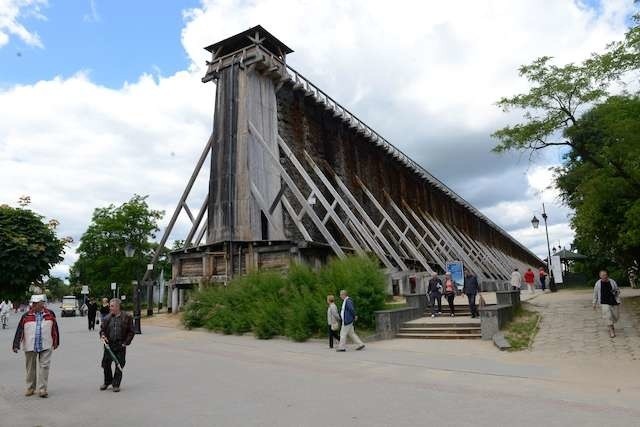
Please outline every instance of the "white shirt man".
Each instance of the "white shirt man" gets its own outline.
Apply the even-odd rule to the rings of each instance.
[[[516,268],[512,273],[510,282],[513,290],[514,289],[520,290],[521,288],[522,281],[522,277],[520,273]]]

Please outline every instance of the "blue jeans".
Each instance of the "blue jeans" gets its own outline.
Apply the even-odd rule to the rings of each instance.
[[[429,295],[431,296],[430,297],[431,313],[435,315],[436,313],[436,301],[437,303],[438,309],[437,311],[440,312],[442,311],[442,303],[441,298],[442,300],[442,295],[438,293],[433,293]]]

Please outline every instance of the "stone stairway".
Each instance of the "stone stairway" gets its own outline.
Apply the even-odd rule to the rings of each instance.
[[[443,307],[443,313],[435,318],[431,318],[431,312],[425,313],[425,317],[404,323],[402,327],[396,335],[396,338],[425,339],[481,339],[480,319],[470,317],[468,306],[460,306],[456,305],[455,308],[456,317],[450,317],[448,307]]]

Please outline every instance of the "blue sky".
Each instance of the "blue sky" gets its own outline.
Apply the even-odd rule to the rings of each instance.
[[[81,70],[88,71],[91,79],[96,83],[114,88],[121,87],[124,81],[134,81],[143,73],[170,75],[187,67],[190,62],[181,43],[181,31],[184,27],[182,11],[199,5],[199,1],[193,0],[111,0],[107,1],[71,0],[60,1],[52,0],[40,10],[47,19],[43,20],[33,16],[26,16],[21,23],[39,35],[45,47],[28,46],[18,38],[13,38],[9,44],[0,50],[0,85],[7,86],[16,83],[32,83],[39,80],[50,79],[58,75],[67,77]]]

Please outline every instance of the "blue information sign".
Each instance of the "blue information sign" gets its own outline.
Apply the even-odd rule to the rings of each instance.
[[[446,264],[446,272],[450,272],[453,280],[456,284],[459,290],[462,290],[464,283],[464,278],[463,263],[460,261],[447,261]]]

